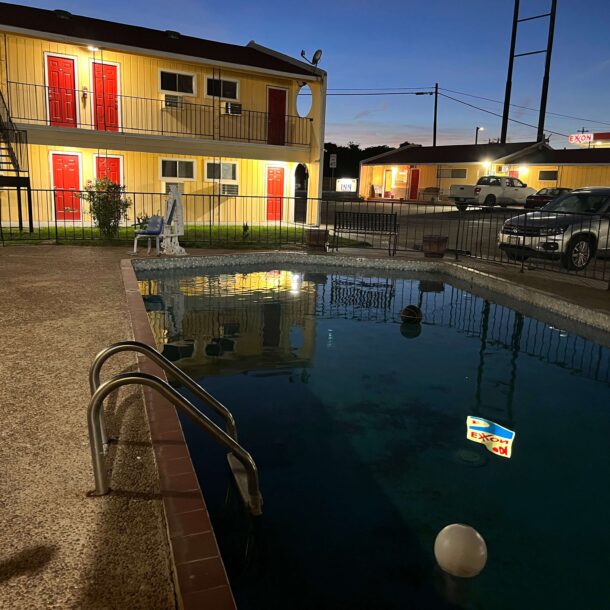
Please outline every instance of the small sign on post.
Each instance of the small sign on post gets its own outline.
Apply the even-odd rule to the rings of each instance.
[[[334,169],[337,167],[337,154],[333,154],[335,153],[329,155],[329,168]]]

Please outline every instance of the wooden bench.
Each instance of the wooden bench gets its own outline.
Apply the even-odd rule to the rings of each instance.
[[[342,233],[384,234],[389,236],[388,249],[389,256],[395,255],[397,246],[398,235],[399,229],[397,213],[384,213],[341,211],[336,211],[334,219],[333,242],[333,249],[338,251],[339,238]]]

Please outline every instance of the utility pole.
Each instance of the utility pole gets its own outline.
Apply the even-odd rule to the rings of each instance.
[[[433,147],[436,147],[437,141],[437,126],[438,104],[438,83],[435,83],[434,94],[434,109],[433,132]]]
[[[502,122],[500,142],[505,145],[507,137],[508,122],[510,107],[510,103],[512,88],[512,80],[515,52],[517,32],[520,0],[515,0],[513,22],[510,47],[509,59],[506,86]]]
[[[543,80],[537,136],[537,142],[543,141],[544,137],[544,128],[548,93],[551,59],[554,35],[554,29],[556,12],[557,0],[552,0],[551,9],[549,16],[549,23],[548,38],[545,62],[545,68]]]

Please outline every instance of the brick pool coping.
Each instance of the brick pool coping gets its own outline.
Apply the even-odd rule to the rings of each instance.
[[[167,258],[126,259],[120,262],[134,338],[151,346],[156,346],[136,277],[136,271],[203,268],[207,271],[242,265],[305,264],[317,267],[396,271],[432,274],[463,284],[466,289],[486,293],[495,301],[513,307],[517,303],[526,314],[551,319],[591,340],[610,344],[610,315],[603,311],[581,306],[545,291],[525,286],[463,264],[445,260],[413,260],[313,254],[275,251]],[[185,610],[208,607],[217,610],[237,609],[234,600],[206,507],[175,408],[171,403],[149,388],[144,388],[144,400],[159,477],[171,551],[175,569],[174,576],[179,598]],[[164,372],[144,356],[138,354],[138,364],[141,371],[166,379]]]
[[[144,401],[158,474],[174,570],[173,575],[180,607],[186,610],[206,608],[217,610],[236,610],[236,606],[203,497],[186,443],[175,406],[149,387],[143,387]],[[131,260],[122,260],[121,270],[134,339],[156,348],[156,346]],[[164,371],[143,355],[137,354],[139,370],[167,380]]]

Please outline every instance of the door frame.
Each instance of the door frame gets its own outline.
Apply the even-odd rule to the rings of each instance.
[[[94,58],[90,58],[89,76],[90,80],[90,87],[89,91],[90,102],[89,106],[91,115],[91,129],[97,131],[95,121],[95,99],[94,90],[94,64],[113,65],[117,67],[117,96],[119,100],[117,111],[118,118],[117,133],[122,133],[122,90],[121,69],[121,65],[119,62],[100,60]]]
[[[409,169],[409,200],[418,200],[417,196],[419,192],[419,185],[421,174],[420,168],[413,167]],[[413,172],[417,172],[417,180],[415,198],[411,197],[413,189]]]
[[[54,182],[53,159],[53,155],[70,155],[78,157],[79,177],[79,191],[83,192],[83,162],[82,164],[83,157],[82,152],[78,151],[49,150],[49,171],[51,188],[54,192],[55,187]],[[53,205],[54,213],[53,215],[56,222],[83,222],[83,208],[81,202],[80,213],[80,217],[77,221],[75,220],[57,219],[57,211],[55,207],[55,199],[53,196]]]
[[[106,155],[106,154],[95,153],[93,157],[94,159],[94,164],[93,166],[95,178],[97,179],[97,158],[115,158],[119,159],[120,167],[120,174],[121,186],[124,186],[124,155],[110,154]]]
[[[289,198],[286,194],[287,190],[287,181],[286,177],[288,172],[288,165],[286,162],[276,161],[266,161],[264,165],[265,204],[264,214],[266,222],[294,222],[294,220],[290,221],[286,220],[291,217],[289,212],[293,211],[293,206],[290,206]],[[270,196],[268,192],[268,168],[280,168],[284,170],[283,190],[281,212],[281,217],[279,221],[266,221],[268,200]],[[292,181],[292,185],[294,185],[294,181]]]
[[[76,123],[75,128],[80,128],[81,124],[81,113],[80,109],[81,101],[80,97],[81,91],[78,85],[79,68],[78,67],[78,56],[47,51],[43,51],[44,61],[44,73],[46,94],[45,97],[45,101],[47,120],[48,125],[51,126],[50,110],[49,103],[49,88],[50,88],[48,76],[48,57],[51,56],[74,60],[74,79],[76,103]]]
[[[386,192],[391,193],[393,187],[392,186],[393,181],[392,178],[392,169],[390,168],[388,169],[384,169],[382,184],[382,199],[391,198],[391,196],[386,197]],[[386,190],[386,177],[389,172],[390,176],[390,188],[387,192]]]
[[[289,95],[290,89],[285,87],[267,84],[266,89],[266,104],[267,126],[269,122],[269,93],[270,89],[282,90],[286,92],[285,104],[284,131],[284,142],[283,146],[287,146],[288,134],[288,121]],[[267,140],[266,144],[268,144],[269,135],[267,132]]]

